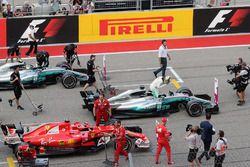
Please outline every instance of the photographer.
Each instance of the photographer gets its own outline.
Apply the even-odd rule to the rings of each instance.
[[[245,102],[245,90],[248,84],[249,76],[249,68],[244,61],[241,65],[241,69],[240,71],[233,80],[233,82],[237,83],[236,85],[237,95],[239,98],[238,104],[236,105],[240,106],[244,104]]]
[[[196,157],[200,147],[201,147],[201,137],[199,136],[201,133],[201,129],[197,126],[188,125],[186,129],[187,133],[186,134],[185,139],[188,143],[189,151],[188,157],[187,159],[190,164],[189,165],[190,167],[194,167],[194,161],[195,161],[198,167],[200,167],[200,164],[197,158]]]
[[[214,167],[222,167],[222,164],[225,158],[225,151],[227,148],[227,140],[224,136],[224,131],[220,130],[219,130],[218,134],[218,138],[217,142],[215,146],[216,155],[215,156]]]

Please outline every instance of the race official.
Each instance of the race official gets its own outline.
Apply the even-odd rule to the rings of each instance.
[[[219,129],[217,144],[216,142],[215,148],[216,152],[214,164],[214,167],[222,167],[223,162],[225,158],[225,153],[228,146],[227,144],[227,140],[224,136],[224,131],[220,130]]]
[[[11,57],[11,62],[13,62],[14,55],[16,55],[16,60],[21,63],[22,61],[20,55],[21,55],[20,52],[20,46],[19,48],[18,44],[14,44],[14,45],[9,48],[8,48],[7,52],[6,63],[8,62],[9,57]]]
[[[21,80],[19,72],[19,68],[17,65],[14,71],[11,75],[10,78],[10,82],[13,86],[14,92],[15,97],[13,99],[9,99],[8,101],[10,106],[12,107],[13,106],[12,102],[13,104],[13,100],[15,100],[17,105],[17,109],[20,110],[24,110],[24,108],[20,105],[19,100],[22,94],[22,90],[23,86],[21,82]]]
[[[38,53],[37,52],[37,39],[35,37],[35,31],[36,33],[35,28],[36,27],[32,24],[29,25],[28,34],[28,41],[30,45],[29,49],[26,54],[27,57],[29,57],[31,52],[33,51],[34,54]],[[33,50],[34,47],[34,52]]]
[[[171,136],[171,132],[166,128],[167,118],[162,118],[162,123],[159,123],[156,127],[157,144],[156,159],[156,164],[158,164],[160,163],[159,158],[160,154],[162,150],[162,147],[164,147],[167,153],[167,158],[169,166],[170,165],[174,164],[173,163],[171,156],[171,148],[169,142]]]
[[[77,45],[73,44],[69,44],[65,46],[64,49],[64,56],[67,62],[70,66],[70,68],[73,64],[76,58],[77,60],[77,62],[80,67],[80,63],[77,53]]]
[[[200,156],[199,155],[198,159],[200,163],[202,159],[205,155],[206,159],[207,161],[208,159],[209,161],[210,157],[208,153],[210,149],[212,141],[212,137],[215,133],[215,131],[213,127],[213,126],[210,121],[211,117],[211,114],[210,113],[206,113],[206,120],[201,122],[200,125],[201,130],[202,128],[201,138],[203,142],[204,146],[204,150]]]
[[[126,157],[126,160],[128,160],[128,155],[127,151],[124,150],[124,147],[126,143],[126,133],[125,128],[121,125],[121,121],[119,120],[117,120],[114,125],[115,127],[115,141],[117,145],[115,152],[115,165],[113,166],[118,167],[119,163],[119,159],[121,153],[122,154]]]
[[[159,88],[163,87],[164,86],[170,82],[170,77],[168,76],[167,75],[164,79],[161,75],[160,77],[157,77],[150,85],[150,91],[152,91],[153,96],[156,98],[158,98],[159,94]]]
[[[244,61],[241,65],[241,71],[237,75],[235,79],[238,80],[238,83],[236,87],[237,91],[238,92],[236,92],[239,98],[238,104],[236,105],[240,106],[244,104],[245,104],[245,90],[248,85],[249,81],[248,83],[249,77],[249,71],[250,71],[248,66],[247,66],[245,62]]]
[[[41,50],[42,51],[38,51],[36,55],[37,65],[39,67],[48,67],[49,65],[49,53],[47,51]]]
[[[168,55],[168,50],[166,42],[166,40],[162,40],[162,43],[160,47],[159,46],[158,54],[160,65],[161,67],[153,72],[156,78],[157,78],[157,74],[162,71],[162,77],[165,78],[165,73],[167,66],[167,56],[170,61],[171,59],[171,58],[169,54]]]
[[[95,72],[99,71],[98,70],[95,66],[94,62],[96,58],[96,56],[95,55],[91,55],[89,61],[87,63],[87,74],[89,78],[87,82],[83,88],[83,92],[84,91],[90,86],[94,86],[95,87],[97,92],[99,92],[98,87],[97,89],[96,83]]]
[[[99,99],[97,99],[94,103],[93,113],[95,114],[96,118],[96,126],[99,126],[101,121],[101,119],[103,119],[105,123],[106,123],[111,116],[111,109],[109,101],[106,98],[105,99],[103,94],[101,94],[99,95]]]

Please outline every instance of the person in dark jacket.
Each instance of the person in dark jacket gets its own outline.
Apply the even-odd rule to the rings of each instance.
[[[210,123],[211,115],[212,114],[208,113],[206,115],[206,120],[201,122],[200,124],[200,128],[202,128],[202,131],[201,138],[203,142],[204,146],[204,150],[200,156],[199,155],[198,159],[201,163],[202,158],[205,156],[206,156],[206,160],[209,160],[210,158],[209,154],[208,153],[210,149],[212,141],[212,135],[216,134],[215,133],[215,130],[213,129],[213,125]]]

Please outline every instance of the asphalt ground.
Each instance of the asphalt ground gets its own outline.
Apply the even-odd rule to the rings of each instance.
[[[184,82],[180,84],[189,87],[196,94],[213,94],[213,83],[215,77],[219,79],[219,99],[220,113],[217,115],[213,115],[211,121],[217,131],[221,129],[225,131],[225,136],[228,140],[229,147],[225,161],[225,166],[232,167],[246,167],[250,166],[250,139],[249,141],[250,114],[249,110],[250,104],[249,100],[250,88],[246,90],[247,97],[245,106],[238,107],[236,104],[238,100],[232,88],[225,80],[233,78],[226,70],[225,65],[236,63],[238,57],[242,57],[248,63],[250,63],[249,51],[247,47],[235,47],[185,50],[173,51],[170,52],[172,59],[169,64]],[[26,124],[58,121],[62,121],[66,118],[70,119],[72,122],[77,121],[94,123],[91,113],[81,107],[82,101],[79,92],[82,88],[80,86],[70,90],[65,89],[60,82],[56,85],[50,85],[44,88],[32,89],[28,89],[27,92],[37,104],[44,103],[45,110],[36,117],[32,116],[33,109],[24,93],[21,99],[21,103],[26,111],[17,111],[15,106],[9,107],[7,100],[13,96],[13,91],[0,91],[0,97],[4,98],[0,106],[0,120],[4,123],[17,123],[21,121]],[[111,85],[117,86],[118,89],[123,90],[134,88],[141,84],[149,84],[154,78],[153,69],[158,66],[158,61],[156,52],[143,52],[141,53],[120,54],[106,55],[107,66],[109,81]],[[188,149],[187,144],[184,140],[185,128],[187,124],[199,125],[200,121],[205,120],[204,113],[201,117],[192,118],[185,111],[169,115],[168,128],[172,131],[173,135],[171,143],[173,158],[175,165],[172,166],[184,167],[188,165],[187,160]],[[161,120],[155,116],[154,118],[146,118],[126,120],[122,122],[125,125],[139,125],[150,139],[152,144],[150,149],[146,151],[136,151],[132,153],[134,165],[136,167],[151,167],[155,166],[156,137],[155,136],[155,120]],[[97,153],[78,155],[56,156],[50,158],[50,166],[55,167],[92,167],[104,167],[105,152],[101,151]],[[0,142],[0,167],[8,166],[6,160],[7,156],[13,156],[11,150]],[[110,160],[113,160],[113,154],[114,150],[112,144],[109,144],[107,152]],[[164,150],[161,155],[161,164],[156,166],[166,166],[166,155]],[[64,60],[61,58],[52,58],[49,63],[53,66],[58,62]],[[202,162],[202,166],[212,166],[213,160],[206,161],[205,158]],[[102,55],[98,55],[96,65],[102,66]],[[120,166],[129,166],[123,157],[120,158]],[[88,57],[84,56],[80,58],[81,64],[85,66]],[[160,91],[167,92],[167,90],[174,90],[173,86],[169,85]],[[166,72],[173,78],[179,79],[169,70]],[[35,60],[31,59],[26,62],[34,64]],[[100,81],[98,80],[99,87],[101,87]],[[214,143],[217,136],[214,136]]]

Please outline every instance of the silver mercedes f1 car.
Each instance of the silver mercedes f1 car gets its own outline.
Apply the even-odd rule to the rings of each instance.
[[[20,68],[20,75],[22,83],[25,87],[38,87],[44,85],[56,83],[60,80],[65,88],[70,89],[75,87],[78,81],[80,81],[80,83],[84,83],[88,80],[88,76],[86,74],[79,72],[59,67],[49,67],[37,68],[31,65],[25,64],[27,63],[21,63],[17,62],[15,63],[8,63],[1,66],[0,67],[0,89],[12,89],[12,86],[10,82],[10,76],[11,74],[17,66]]]
[[[108,99],[110,103],[112,110],[112,116],[115,118],[133,118],[138,117],[157,116],[161,116],[165,114],[172,113],[180,111],[183,107],[191,117],[197,117],[201,115],[204,110],[213,114],[219,113],[219,109],[218,105],[211,101],[211,97],[207,94],[193,95],[192,91],[187,88],[183,87],[177,90],[176,93],[170,92],[170,95],[162,95],[157,98],[153,97],[152,92],[147,92],[145,88],[143,87],[138,89],[128,90],[122,93],[112,97]],[[93,110],[93,105],[95,100],[99,96],[91,91],[83,92],[79,92],[83,98],[83,108],[87,108],[91,113]]]

